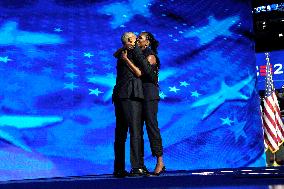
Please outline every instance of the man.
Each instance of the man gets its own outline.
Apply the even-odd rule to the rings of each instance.
[[[135,76],[129,67],[124,63],[123,59],[119,57],[122,51],[127,49],[130,50],[127,56],[130,59],[132,59],[132,54],[130,48],[133,47],[136,40],[135,34],[131,32],[125,32],[121,38],[123,44],[123,48],[119,49],[114,55],[118,58],[117,63],[117,73],[116,84],[113,90],[113,100],[115,108],[116,122],[115,134],[114,151],[115,156],[114,167],[114,177],[124,177],[129,175],[125,168],[125,144],[127,136],[128,128],[130,132],[131,160],[131,165],[132,169],[131,172],[133,175],[138,174],[144,174],[143,170],[144,162],[141,162],[142,140],[142,103],[144,98],[143,93],[142,82],[140,78]]]

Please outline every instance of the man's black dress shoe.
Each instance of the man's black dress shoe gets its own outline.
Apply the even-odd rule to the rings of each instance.
[[[115,176],[113,177],[119,178],[123,178],[130,175],[129,174],[126,170],[117,170],[115,171],[114,171],[113,175]]]
[[[145,166],[141,168],[132,168],[130,172],[130,176],[134,177],[139,176],[149,176],[150,174],[147,168]]]
[[[142,168],[144,173],[146,176],[149,175],[150,175],[150,173],[146,166],[144,165]]]

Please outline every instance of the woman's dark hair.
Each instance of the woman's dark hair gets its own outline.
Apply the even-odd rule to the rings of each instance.
[[[159,45],[159,41],[157,41],[152,33],[148,32],[142,32],[142,34],[146,35],[146,39],[149,40],[150,44],[150,47],[152,51],[156,54],[158,54],[158,53],[157,49]]]
[[[142,34],[146,35],[146,39],[149,40],[150,44],[151,45],[149,45],[151,49],[155,54],[157,66],[157,79],[159,75],[160,63],[159,57],[157,56],[158,52],[157,50],[159,45],[159,41],[157,41],[152,33],[148,32],[142,32]],[[158,86],[158,82],[157,80],[157,84]]]

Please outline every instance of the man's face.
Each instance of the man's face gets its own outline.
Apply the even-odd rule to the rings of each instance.
[[[127,42],[126,43],[127,46],[134,46],[135,45],[136,37],[137,36],[133,35],[129,37]]]

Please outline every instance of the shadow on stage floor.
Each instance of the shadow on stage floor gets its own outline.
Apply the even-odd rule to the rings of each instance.
[[[184,171],[169,171],[163,175],[158,177],[130,177],[121,179],[115,178],[111,175],[89,175],[77,177],[45,178],[25,180],[0,182],[0,188],[3,189],[59,189],[81,189],[120,188],[124,189],[129,188],[147,188],[151,189],[168,188],[172,189],[195,188],[243,188],[250,189],[254,188],[261,189],[284,189],[284,167],[268,168],[264,167],[262,168],[216,169],[206,170]]]

